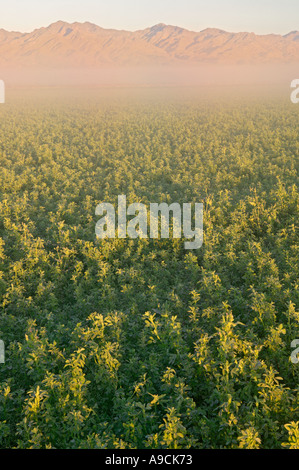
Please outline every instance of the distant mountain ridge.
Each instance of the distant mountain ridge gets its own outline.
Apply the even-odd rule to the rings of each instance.
[[[91,23],[70,23],[59,21],[46,27],[39,28],[29,33],[10,32],[0,28],[0,67],[82,67],[125,66],[148,65],[167,65],[209,63],[230,64],[299,63],[299,31],[293,31],[285,35],[274,34],[260,35],[245,32],[233,33],[214,28],[208,28],[199,32],[190,31],[181,27],[161,24],[133,32],[121,30],[105,29]]]

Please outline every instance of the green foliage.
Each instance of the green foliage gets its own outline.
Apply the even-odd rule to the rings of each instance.
[[[0,364],[0,448],[251,448],[299,448],[299,366],[290,362],[291,341],[299,337],[298,153],[299,149],[298,112],[293,106],[276,101],[250,102],[244,100],[228,102],[146,100],[140,102],[99,96],[85,102],[65,100],[60,103],[16,100],[1,107],[0,242],[0,336],[6,347],[6,364]],[[183,240],[96,240],[95,235],[95,208],[100,201],[116,203],[118,194],[126,194],[128,202],[204,202],[204,246],[196,251],[184,251]]]

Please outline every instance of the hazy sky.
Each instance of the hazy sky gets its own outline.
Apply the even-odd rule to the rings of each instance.
[[[208,27],[215,27],[231,31],[248,31],[262,34],[271,32],[284,34],[292,30],[299,30],[299,0],[0,0],[0,27],[8,30],[29,31],[42,26],[47,26],[51,23],[60,20],[71,22],[78,21],[82,22],[89,21],[106,28],[112,28],[134,30],[141,29],[161,22],[180,26],[198,31]]]

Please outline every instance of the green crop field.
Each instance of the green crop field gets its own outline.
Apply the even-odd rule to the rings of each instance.
[[[85,97],[56,94],[60,99],[35,97],[26,92],[17,94],[0,108],[0,336],[5,346],[5,363],[0,364],[0,448],[112,448],[116,449],[257,448],[299,448],[299,364],[291,360],[292,342],[299,338],[299,319],[298,166],[299,146],[298,107],[286,99],[273,97],[208,99],[205,95],[180,99],[147,96],[136,99],[96,92]],[[183,239],[96,239],[96,205],[104,201],[116,205],[118,195],[126,195],[128,202],[204,203],[204,244],[198,250],[185,250]]]

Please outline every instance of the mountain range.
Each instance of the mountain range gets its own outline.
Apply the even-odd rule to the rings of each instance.
[[[123,30],[105,29],[89,22],[81,23],[70,23],[59,21],[47,27],[39,28],[30,33],[10,32],[0,28],[0,69],[13,68],[35,67],[50,68],[80,68],[84,67],[97,68],[105,66],[174,65],[186,64],[190,65],[206,63],[215,64],[299,64],[299,31],[294,31],[284,35],[275,34],[261,35],[246,32],[234,33],[224,31],[220,29],[209,28],[196,32],[175,26],[160,24],[145,29],[132,32]]]

